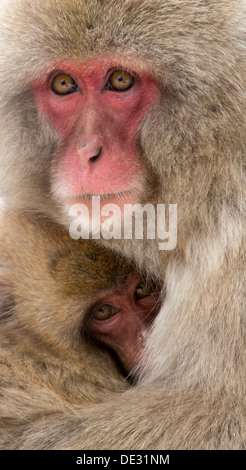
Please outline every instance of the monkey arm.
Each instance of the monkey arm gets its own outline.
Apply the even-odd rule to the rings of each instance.
[[[3,417],[0,436],[1,448],[31,450],[35,449],[50,450],[58,449],[117,450],[204,449],[225,449],[225,440],[227,449],[237,449],[242,448],[240,427],[238,421],[242,422],[245,417],[245,409],[240,408],[241,416],[235,414],[234,408],[229,406],[221,395],[217,397],[217,402],[213,408],[208,404],[203,395],[196,390],[188,390],[184,393],[165,393],[161,385],[154,388],[136,389],[120,396],[107,397],[113,401],[83,409],[77,406],[72,407],[58,399],[53,393],[34,387],[28,391],[20,391],[18,398],[14,389],[15,398],[10,409],[6,410],[7,416]],[[7,392],[11,396],[11,388]]]

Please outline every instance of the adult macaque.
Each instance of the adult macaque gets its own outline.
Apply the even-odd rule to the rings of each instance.
[[[68,0],[20,0],[11,6],[1,23],[0,41],[1,47],[1,130],[1,189],[8,205],[37,208],[48,212],[65,224],[70,204],[82,202],[90,207],[91,195],[100,195],[102,202],[116,203],[122,208],[125,203],[178,204],[178,243],[173,251],[158,251],[158,240],[110,240],[111,245],[166,282],[166,299],[148,340],[138,388],[104,405],[86,411],[67,445],[88,448],[183,448],[228,449],[245,448],[246,436],[245,377],[246,373],[245,290],[245,185],[246,119],[245,0],[124,0],[92,1]],[[147,389],[148,385],[154,388],[153,394]]]
[[[137,271],[121,257],[86,240],[73,241],[61,227],[40,215],[16,213],[6,213],[1,219],[0,244],[0,369],[1,376],[0,433],[0,447],[5,449],[29,446],[32,439],[38,439],[39,432],[34,423],[43,414],[48,436],[56,412],[71,405],[78,405],[82,408],[106,400],[109,394],[127,389],[127,381],[114,362],[106,349],[110,349],[116,354],[126,373],[139,363],[144,339],[148,334],[150,324],[157,313],[159,292],[155,285],[142,279]],[[53,394],[51,403],[46,403],[50,393]],[[95,341],[105,348],[101,349],[95,345]]]

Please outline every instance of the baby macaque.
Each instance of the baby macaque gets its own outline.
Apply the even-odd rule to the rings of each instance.
[[[7,381],[13,393],[18,394],[18,387],[21,383],[24,388],[31,383],[51,390],[70,403],[84,404],[90,402],[98,402],[105,397],[105,390],[119,391],[128,387],[126,377],[137,366],[141,356],[142,346],[150,326],[158,311],[158,289],[154,283],[143,279],[134,267],[118,255],[89,241],[83,240],[72,240],[65,229],[43,216],[14,211],[5,213],[1,219],[0,242],[0,350],[1,373],[6,379],[6,366],[8,370]]]

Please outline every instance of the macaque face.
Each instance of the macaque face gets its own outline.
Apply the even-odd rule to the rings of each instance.
[[[134,265],[129,263],[122,257],[87,240],[80,240],[76,241],[69,239],[64,244],[64,239],[60,238],[59,248],[54,247],[54,252],[48,256],[52,258],[52,277],[55,282],[55,303],[57,299],[64,310],[64,324],[68,323],[66,318],[71,317],[71,309],[76,312],[77,320],[73,319],[80,331],[80,337],[95,341],[97,345],[110,350],[117,358],[128,375],[137,368],[141,360],[145,342],[150,332],[152,324],[159,311],[161,302],[162,284],[146,278],[138,272]],[[46,289],[45,302],[49,299],[49,285]],[[55,312],[56,321],[61,325],[61,320]]]
[[[122,64],[124,61],[101,58],[93,61],[75,64],[69,62],[54,64],[54,70],[34,85],[33,89],[40,113],[45,116],[58,133],[61,139],[61,151],[54,165],[53,190],[64,202],[73,203],[81,199],[85,202],[92,195],[100,195],[108,198],[106,202],[136,202],[136,195],[141,189],[143,178],[143,172],[136,145],[137,132],[150,106],[155,102],[157,95],[157,84],[150,74]]]
[[[160,304],[159,302],[160,292],[159,288],[152,282],[144,280],[135,275],[130,277],[125,283],[114,289],[101,298],[89,309],[86,330],[101,344],[110,347],[116,354],[119,360],[127,373],[133,370],[137,367],[142,356],[143,345],[148,336],[151,325],[159,310]]]

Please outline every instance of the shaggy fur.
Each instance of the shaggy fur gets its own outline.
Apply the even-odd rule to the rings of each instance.
[[[29,85],[56,59],[69,58],[81,61],[107,53],[121,53],[122,63],[129,58],[150,71],[159,83],[159,99],[142,124],[138,137],[139,154],[155,189],[145,194],[145,202],[178,204],[178,246],[171,252],[159,251],[156,240],[111,241],[111,246],[137,261],[140,266],[159,276],[166,284],[166,300],[154,326],[146,348],[146,357],[140,372],[139,385],[125,395],[116,396],[111,402],[83,410],[55,412],[53,418],[37,418],[34,411],[20,445],[26,448],[53,448],[57,446],[94,449],[116,448],[241,449],[246,447],[246,395],[245,266],[246,186],[245,177],[246,125],[245,0],[93,0],[89,1],[71,0],[22,0],[11,6],[11,14],[2,20],[0,38],[0,82],[2,86],[0,97],[1,122],[0,145],[1,190],[10,205],[24,207],[40,208],[52,214],[58,210],[60,204],[52,195],[51,166],[59,145],[57,136],[38,115]],[[13,420],[26,414],[25,399],[31,406],[26,396],[15,407],[16,393],[12,390],[11,398],[4,397],[6,419],[10,407]],[[36,437],[30,430],[36,423],[39,427]],[[41,407],[46,408],[46,390]],[[65,222],[61,214],[59,221]]]
[[[0,270],[0,367],[1,374],[0,393],[0,447],[6,449],[20,448],[26,445],[22,433],[27,429],[33,434],[38,420],[42,418],[44,424],[54,412],[62,413],[71,406],[78,404],[82,407],[102,402],[108,394],[125,390],[128,384],[107,351],[99,349],[86,333],[86,324],[89,320],[89,311],[92,305],[113,289],[120,288],[134,271],[132,266],[122,258],[86,240],[73,241],[63,228],[40,215],[7,212],[1,219],[0,250],[1,255]]]

